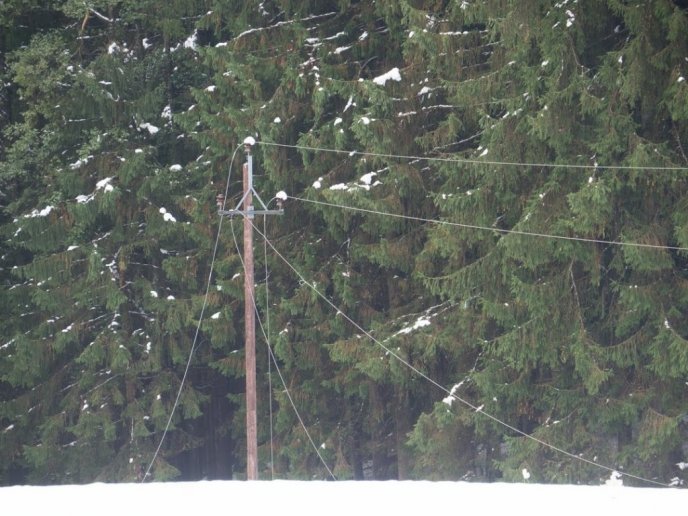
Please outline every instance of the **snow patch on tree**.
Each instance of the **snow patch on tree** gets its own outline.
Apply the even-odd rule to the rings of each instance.
[[[369,185],[372,183],[372,179],[378,174],[375,172],[369,172],[360,177],[360,182],[361,182],[367,185]]]
[[[183,46],[190,49],[195,50],[197,49],[197,41],[198,33],[196,29],[184,42]]]
[[[30,213],[24,216],[27,218],[45,217],[47,216],[53,211],[54,207],[49,205],[44,208],[40,210],[35,209]]]
[[[575,20],[575,15],[572,11],[567,9],[566,12],[567,17],[566,26],[568,28],[572,26],[574,24]]]
[[[151,135],[155,135],[158,131],[159,133],[159,128],[147,122],[139,125],[140,128],[143,129],[148,130],[148,131]]]
[[[113,187],[110,183],[113,179],[113,177],[108,177],[101,180],[96,183],[96,190],[101,190],[101,189],[107,192],[112,191]]]
[[[401,75],[398,67],[394,67],[389,71],[377,77],[373,78],[373,82],[381,86],[385,86],[388,80],[394,81],[398,82],[401,81]]]
[[[431,325],[430,320],[425,316],[421,316],[415,321],[413,325],[405,327],[398,331],[396,335],[403,334],[408,334],[414,331],[427,326]]]
[[[80,168],[94,158],[93,154],[86,157],[78,159],[76,162],[70,164],[69,167],[72,170],[76,170]]]

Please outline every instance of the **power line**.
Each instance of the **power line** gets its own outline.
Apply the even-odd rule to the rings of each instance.
[[[672,487],[671,485],[625,472],[621,472],[613,468],[585,458],[546,442],[517,428],[489,413],[483,410],[483,406],[477,406],[467,400],[462,398],[433,379],[386,346],[346,314],[312,284],[282,255],[263,233],[254,225],[254,229],[265,238],[267,243],[273,251],[299,278],[305,284],[309,286],[315,293],[358,330],[364,334],[387,353],[413,372],[456,400],[468,407],[473,411],[478,412],[502,426],[545,447],[571,458],[607,471],[611,473],[615,473],[644,482],[664,487]]]
[[[185,368],[176,397],[164,430],[159,443],[141,481],[143,483],[149,475],[154,463],[158,456],[164,441],[171,425],[171,421],[178,406],[182,392],[190,367],[193,355],[195,351],[196,345],[207,304],[213,271],[221,234],[222,224],[222,217],[220,217],[217,234],[212,255],[208,277],[206,290],[194,337]],[[238,145],[233,154],[229,164],[227,182],[223,204],[223,210],[227,199],[232,170],[232,165],[237,152],[241,147]]]
[[[389,153],[380,153],[365,151],[336,149],[303,145],[294,145],[264,141],[256,142],[262,145],[318,152],[325,152],[358,156],[386,158],[414,161],[424,160],[429,161],[461,164],[524,167],[557,168],[603,170],[645,170],[668,171],[688,171],[688,167],[682,166],[665,166],[649,165],[645,166],[623,165],[605,165],[563,164],[540,162],[510,162],[491,160],[483,160],[463,158],[450,158],[415,155],[401,155]]]
[[[649,244],[599,239],[583,237],[559,235],[511,229],[484,226],[454,222],[442,220],[411,216],[386,212],[364,208],[354,207],[340,204],[297,197],[290,197],[290,199],[302,202],[349,210],[359,212],[435,224],[478,230],[534,237],[590,243],[596,243],[609,245],[666,250],[683,251],[688,251],[688,247],[670,246],[655,244]]]
[[[284,391],[307,438],[318,457],[333,480],[338,480],[329,467],[320,453],[318,448],[311,436],[302,418],[290,393],[275,356],[272,349],[268,335],[265,330],[258,309],[255,299],[252,295],[250,301],[255,311],[257,320],[267,346],[269,354],[275,367],[284,389]],[[233,224],[233,219],[230,219],[230,225],[234,242],[239,257],[243,266],[243,259],[241,255]],[[252,223],[253,227],[264,237],[265,245],[268,245],[269,243],[265,234],[260,232]],[[270,396],[273,394],[270,391]]]
[[[269,424],[270,446],[270,461],[271,479],[274,479],[275,474],[274,457],[274,447],[273,410],[272,385],[272,351],[267,336],[270,335],[270,309],[269,286],[269,273],[267,259],[267,242],[264,241],[264,260],[265,282],[266,292],[265,296],[266,310],[266,324],[267,332],[263,332],[267,343],[268,353],[268,384]],[[267,235],[267,217],[263,216],[263,232]],[[256,306],[256,311],[257,317],[262,329],[262,325]]]
[[[275,369],[281,381],[284,391],[297,418],[308,439],[311,446],[330,476],[334,480],[338,480],[337,478],[322,456],[317,446],[311,436],[301,416],[291,395],[272,348],[265,334],[262,326],[260,316],[258,316],[259,325],[268,345],[268,351],[271,359],[275,366]]]

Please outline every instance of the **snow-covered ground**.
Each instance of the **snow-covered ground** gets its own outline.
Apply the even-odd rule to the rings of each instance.
[[[475,515],[488,516],[515,515],[540,516],[582,515],[586,516],[607,515],[639,516],[685,514],[688,509],[688,490],[675,488],[634,488],[612,485],[595,487],[524,484],[486,484],[454,482],[319,482],[273,481],[243,482],[210,481],[137,484],[98,484],[45,487],[23,486],[0,488],[0,513],[4,516],[35,515],[64,516],[135,516],[142,515],[183,516],[207,514],[296,515],[300,516],[319,515],[364,516],[368,515],[421,516]]]

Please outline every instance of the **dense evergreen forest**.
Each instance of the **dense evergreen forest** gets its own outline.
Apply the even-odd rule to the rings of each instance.
[[[255,187],[267,203],[280,189],[288,193],[284,217],[255,218],[256,303],[258,312],[259,464],[261,478],[326,479],[332,473],[339,479],[522,480],[527,469],[531,481],[598,484],[611,473],[597,464],[661,483],[682,484],[688,473],[688,4],[673,0],[3,0],[0,11],[0,484],[141,481],[149,465],[152,480],[245,477],[242,223],[218,217],[216,196],[228,190],[227,205],[240,200],[244,137],[254,136]],[[276,362],[272,364],[261,328],[268,334]],[[161,441],[178,394],[178,406]],[[626,484],[648,485],[630,476]]]

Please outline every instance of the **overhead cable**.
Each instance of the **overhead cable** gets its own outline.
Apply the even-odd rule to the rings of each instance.
[[[141,481],[145,482],[158,456],[168,432],[174,415],[178,406],[186,379],[188,374],[195,349],[208,300],[213,271],[221,234],[222,224],[222,217],[220,217],[217,233],[212,255],[205,294],[194,336],[182,378],[171,410],[166,424],[158,445]],[[228,175],[222,209],[224,210],[230,183],[232,171],[232,165],[237,152],[242,147],[238,145],[233,154],[228,167]]]
[[[290,199],[302,202],[348,210],[358,212],[391,217],[433,224],[442,225],[507,234],[513,234],[526,236],[562,240],[604,244],[608,245],[680,251],[688,251],[688,247],[662,245],[600,239],[584,237],[560,235],[511,229],[484,226],[427,218],[391,213],[365,208],[356,207],[329,202],[290,196]]]
[[[353,156],[373,157],[414,161],[424,161],[451,163],[471,165],[487,165],[503,167],[509,166],[514,167],[583,169],[592,170],[645,170],[668,171],[688,171],[688,166],[639,165],[587,164],[565,164],[546,162],[514,162],[491,160],[449,157],[414,155],[405,155],[354,150],[348,150],[302,145],[295,145],[264,141],[258,141],[260,145],[295,149],[316,152],[322,152],[342,154]]]
[[[618,470],[570,452],[549,443],[533,435],[529,434],[485,411],[483,406],[478,406],[459,396],[452,390],[448,389],[411,364],[397,353],[376,338],[334,304],[329,298],[319,291],[315,285],[308,281],[272,243],[254,224],[254,229],[265,238],[270,248],[296,275],[306,285],[317,295],[330,306],[340,315],[386,352],[386,354],[392,357],[419,376],[427,381],[445,393],[452,399],[458,401],[475,412],[480,414],[523,437],[531,440],[546,448],[550,449],[573,459],[607,471],[611,473],[618,474],[647,483],[664,487],[673,487],[672,485]]]
[[[268,334],[265,329],[261,319],[255,299],[251,296],[251,300],[245,300],[245,302],[251,302],[254,308],[257,320],[267,346],[269,354],[275,367],[284,389],[285,394],[290,403],[295,415],[301,426],[311,446],[332,479],[338,480],[322,456],[299,412],[288,388],[278,363],[274,355]],[[233,223],[233,219],[230,219],[230,225],[236,249],[243,266],[244,264],[240,250]],[[253,227],[264,237],[266,245],[271,245],[268,241],[264,233],[257,229],[252,222]]]

